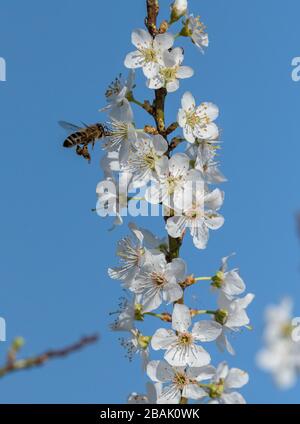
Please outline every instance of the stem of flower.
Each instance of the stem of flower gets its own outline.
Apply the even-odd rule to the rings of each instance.
[[[154,317],[158,318],[163,321],[166,322],[171,322],[172,320],[172,318],[170,314],[166,312],[161,314],[150,312],[144,312],[143,315],[153,316]]]
[[[197,277],[196,276],[195,281],[209,281],[213,278],[209,277]]]
[[[154,113],[153,108],[149,102],[148,101],[144,101],[143,103],[134,98],[133,94],[131,92],[131,94],[127,96],[128,101],[137,105],[140,107],[152,116],[153,116]]]
[[[194,316],[198,315],[207,314],[215,315],[216,311],[210,310],[191,310],[191,315]]]

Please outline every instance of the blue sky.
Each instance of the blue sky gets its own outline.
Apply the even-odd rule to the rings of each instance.
[[[7,61],[7,82],[0,82],[0,129],[2,148],[0,171],[2,200],[1,219],[0,315],[6,319],[8,340],[19,334],[27,340],[23,355],[31,355],[52,347],[68,344],[84,334],[97,331],[103,336],[100,343],[64,360],[52,362],[43,368],[9,376],[0,381],[0,402],[43,402],[122,403],[130,391],[142,391],[146,380],[137,361],[129,365],[115,335],[108,331],[109,312],[115,310],[121,290],[118,283],[108,279],[106,266],[115,264],[115,243],[127,230],[125,226],[112,233],[107,231],[111,224],[90,212],[95,205],[95,186],[101,178],[99,163],[101,151],[96,147],[91,166],[60,146],[65,134],[57,124],[58,120],[94,122],[103,119],[97,110],[105,104],[103,93],[110,82],[123,68],[124,55],[131,50],[130,33],[133,28],[143,26],[144,0],[131,0],[132,8],[124,1],[72,0],[28,1],[2,0],[0,22],[0,55]],[[223,129],[222,169],[229,181],[225,186],[226,200],[222,211],[226,219],[224,227],[212,235],[207,250],[198,252],[188,240],[181,251],[187,260],[190,272],[205,275],[216,270],[222,256],[236,251],[232,264],[238,266],[249,290],[257,295],[249,311],[255,331],[245,331],[233,341],[237,356],[222,355],[230,364],[250,371],[250,382],[243,392],[249,402],[296,403],[300,401],[298,387],[283,393],[276,390],[268,376],[255,368],[254,356],[261,344],[262,318],[265,305],[289,293],[296,301],[295,315],[300,314],[300,258],[294,216],[300,207],[299,180],[300,85],[291,80],[291,59],[300,55],[299,1],[272,0],[244,2],[237,0],[190,0],[190,10],[200,15],[208,27],[210,46],[204,57],[186,43],[186,63],[196,70],[195,76],[181,84],[181,89],[168,101],[169,118],[174,120],[182,93],[189,88],[199,101],[214,101],[220,108],[219,126]],[[138,222],[162,233],[163,227],[159,219],[146,218]],[[148,94],[140,78],[136,96],[143,100]],[[208,291],[204,288],[195,293],[201,304]],[[0,343],[0,356],[4,358],[9,343]],[[136,116],[142,124],[145,115],[139,112]],[[166,11],[170,1],[161,0]]]

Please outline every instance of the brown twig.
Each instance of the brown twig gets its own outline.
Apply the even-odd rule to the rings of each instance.
[[[159,12],[159,5],[158,0],[147,0],[147,16],[145,20],[145,24],[149,32],[153,37],[158,33],[157,26],[157,19]]]
[[[86,336],[82,338],[77,342],[64,348],[55,350],[49,350],[37,356],[25,359],[21,359],[17,360],[12,355],[8,355],[9,360],[7,362],[4,366],[0,368],[0,378],[10,373],[27,369],[45,364],[48,360],[58,358],[62,358],[67,356],[75,352],[80,350],[88,345],[95,343],[99,340],[99,334],[94,334],[96,335]]]

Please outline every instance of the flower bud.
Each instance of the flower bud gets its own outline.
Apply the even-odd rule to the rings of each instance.
[[[151,340],[151,336],[146,336],[140,335],[138,338],[138,344],[141,349],[145,350],[147,349],[149,344]]]
[[[13,350],[17,352],[24,346],[25,342],[24,338],[22,337],[18,337],[13,340],[12,345]]]
[[[143,321],[144,319],[143,310],[143,306],[140,304],[135,304],[134,307],[134,319],[137,321]]]
[[[212,277],[212,281],[211,286],[215,288],[219,289],[221,288],[224,281],[224,273],[222,271],[218,271],[216,275]]]
[[[217,399],[221,397],[224,391],[224,381],[221,379],[218,383],[214,384],[211,384],[209,388],[209,394],[210,398],[215,399]]]
[[[217,322],[222,325],[226,324],[226,323],[228,316],[228,311],[227,311],[223,309],[218,309],[215,313],[215,318],[216,322]]]
[[[187,0],[175,0],[173,4],[172,3],[171,16],[170,22],[173,23],[180,19],[180,18],[186,14],[188,5]]]

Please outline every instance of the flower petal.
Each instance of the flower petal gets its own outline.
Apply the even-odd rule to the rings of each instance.
[[[185,66],[180,66],[176,73],[176,77],[180,79],[184,79],[192,77],[194,75],[194,71],[191,67]]]
[[[127,68],[132,69],[139,68],[143,66],[144,66],[144,58],[142,54],[137,50],[138,51],[134,51],[127,54],[125,59],[124,64]]]
[[[229,393],[223,393],[222,398],[221,398],[224,404],[246,404],[246,402],[242,395],[240,393],[236,392],[233,392]]]
[[[153,360],[147,364],[147,374],[152,381],[157,382],[166,382],[171,380],[174,376],[174,372],[173,368],[165,361]]]
[[[132,43],[136,48],[141,49],[149,48],[152,44],[153,39],[152,38],[148,31],[147,31],[143,29],[137,29],[132,32],[131,39]]]
[[[185,386],[182,393],[182,396],[188,399],[196,399],[194,400],[200,399],[207,396],[207,392],[196,384],[189,384]]]
[[[174,41],[174,35],[170,33],[163,33],[165,34],[160,34],[156,36],[153,42],[153,45],[155,49],[158,49],[162,51],[167,50],[168,50],[173,47]]]
[[[183,291],[181,287],[177,284],[171,283],[167,284],[166,284],[163,289],[163,297],[167,304],[168,303],[169,304],[178,300],[182,297],[183,293]]]
[[[189,92],[185,92],[183,96],[181,101],[182,107],[185,111],[193,111],[195,108],[195,99],[191,93]]]
[[[167,330],[167,329],[162,328],[157,330],[156,331],[152,337],[151,341],[151,345],[154,350],[167,349],[169,348],[172,343],[176,342],[177,338],[176,334],[171,330]]]
[[[218,323],[214,321],[212,321],[206,320],[208,321],[200,321],[194,324],[192,331],[192,334],[195,339],[204,342],[209,342],[217,339],[221,333],[222,331],[222,326]]]
[[[187,332],[189,327],[191,326],[191,317],[189,308],[186,305],[176,304],[174,306],[172,317],[172,328],[177,331],[183,333],[183,332]]]
[[[158,155],[163,155],[168,149],[168,144],[166,140],[163,136],[159,135],[154,135],[156,136],[153,136],[152,142],[155,150]]]
[[[239,388],[240,388],[247,384],[249,380],[249,374],[244,371],[240,369],[235,368],[231,368],[225,380],[224,384],[226,389]]]

